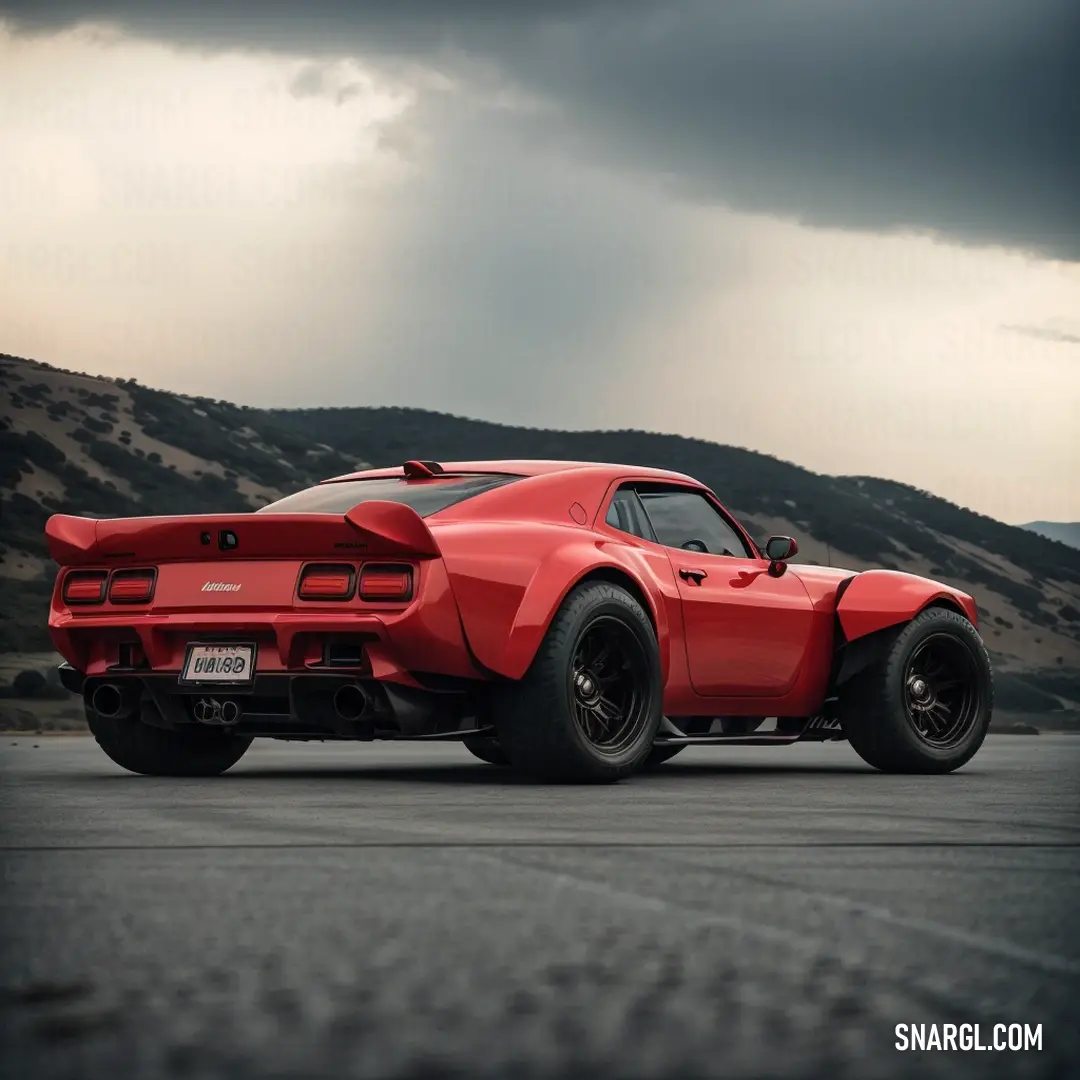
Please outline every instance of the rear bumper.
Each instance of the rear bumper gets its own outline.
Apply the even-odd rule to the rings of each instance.
[[[260,673],[246,687],[182,685],[177,672],[113,669],[103,674],[87,677],[65,664],[60,677],[69,690],[83,694],[91,711],[100,708],[100,688],[120,691],[112,697],[125,703],[124,716],[139,715],[144,722],[171,729],[203,723],[218,724],[226,701],[236,718],[226,725],[237,733],[280,737],[368,739],[383,738],[454,738],[486,731],[480,695],[466,688],[455,691],[438,691],[381,682],[354,672]],[[339,706],[339,690],[351,692],[353,708],[346,713]],[[361,713],[356,708],[358,689],[366,703]],[[207,719],[207,703],[213,703],[214,719]]]
[[[69,665],[91,677],[105,675],[124,661],[124,652],[134,646],[153,672],[175,672],[181,668],[189,643],[238,640],[257,644],[259,674],[295,673],[324,667],[324,650],[333,642],[364,650],[364,666],[372,678],[417,686],[413,671],[466,679],[482,679],[486,675],[474,664],[448,589],[437,595],[430,585],[425,596],[405,610],[374,613],[313,611],[285,612],[266,611],[155,613],[112,611],[99,614],[53,610],[48,624],[54,645]]]
[[[83,694],[86,678],[84,674],[65,662],[58,666],[58,673],[61,684],[70,692],[79,695]]]

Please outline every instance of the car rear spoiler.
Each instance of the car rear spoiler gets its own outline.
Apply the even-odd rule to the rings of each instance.
[[[294,558],[365,555],[423,558],[439,557],[439,549],[426,522],[413,508],[399,503],[372,500],[353,507],[345,515],[253,513],[96,519],[56,513],[47,520],[45,534],[50,557],[63,566],[200,559],[243,558]]]
[[[427,523],[412,507],[396,502],[380,500],[371,500],[356,505],[345,514],[345,521],[373,545],[393,547],[397,553],[426,558],[439,558],[440,551]]]

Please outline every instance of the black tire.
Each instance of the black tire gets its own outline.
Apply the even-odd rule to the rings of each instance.
[[[839,699],[840,717],[844,733],[857,753],[870,765],[884,772],[938,774],[952,772],[967,763],[983,743],[992,715],[994,686],[990,661],[981,636],[969,620],[949,609],[934,607],[922,611],[903,628],[879,663],[857,677]]]
[[[188,729],[170,730],[155,726],[135,717],[114,718],[103,717],[88,707],[86,713],[88,724],[97,742],[111,760],[123,768],[144,775],[182,777],[206,777],[220,775],[238,762],[250,745],[253,738],[235,734],[223,729],[195,727]],[[145,702],[142,710],[154,709]]]
[[[672,746],[654,745],[650,750],[643,765],[643,769],[652,769],[667,762],[686,748],[686,744]]]
[[[496,739],[479,736],[465,737],[462,741],[465,748],[477,758],[488,764],[498,766],[509,766],[509,760]]]
[[[649,756],[661,717],[662,684],[658,646],[653,626],[638,600],[624,588],[607,582],[585,582],[570,592],[556,614],[524,679],[504,687],[497,712],[498,740],[512,767],[545,779],[563,782],[614,782],[639,770]]]

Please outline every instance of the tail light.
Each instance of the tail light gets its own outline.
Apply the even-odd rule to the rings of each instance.
[[[68,574],[64,581],[62,596],[65,604],[72,605],[101,604],[105,599],[107,571],[76,571]]]
[[[298,594],[301,600],[331,600],[340,601],[349,599],[353,596],[355,571],[351,565],[309,565],[303,570],[298,589]]]
[[[410,599],[412,592],[412,570],[409,566],[393,565],[369,565],[363,567],[360,574],[359,593],[362,600],[369,601],[397,601]]]
[[[110,603],[119,604],[139,604],[148,603],[153,595],[155,580],[155,571],[151,569],[114,572],[109,583],[108,595]]]

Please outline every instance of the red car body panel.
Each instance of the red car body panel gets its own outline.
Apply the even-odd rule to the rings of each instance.
[[[694,578],[678,580],[691,684],[699,695],[711,697],[781,697],[793,689],[809,647],[814,624],[814,606],[796,574],[770,575],[767,563],[679,551],[670,553],[676,570],[706,571],[707,576],[697,585]]]
[[[838,605],[838,617],[846,637],[851,640],[907,621],[924,608],[935,602],[944,602],[959,609],[973,625],[978,626],[977,606],[972,597],[943,583],[893,570],[868,570],[858,575],[844,593]]]
[[[60,566],[48,623],[56,647],[72,666],[89,676],[104,675],[123,645],[136,645],[154,672],[179,672],[188,643],[202,636],[240,636],[258,645],[258,672],[305,673],[318,665],[324,643],[343,634],[362,640],[372,679],[416,687],[421,674],[477,680],[525,675],[558,608],[573,586],[589,576],[620,582],[639,596],[657,632],[668,715],[816,715],[827,693],[838,645],[906,621],[930,603],[945,602],[977,621],[973,598],[940,582],[887,570],[857,572],[812,566],[771,566],[751,540],[752,557],[735,558],[666,547],[607,525],[605,516],[614,491],[627,482],[674,484],[701,493],[722,509],[714,494],[689,477],[661,470],[589,463],[519,462],[443,463],[444,473],[414,482],[434,486],[461,475],[504,474],[520,477],[423,517],[404,503],[371,499],[340,513],[273,513],[95,520],[56,514],[46,525],[50,553]],[[346,565],[355,573],[389,559],[412,568],[412,596],[402,601],[301,600],[297,590],[308,564]],[[105,572],[144,567],[157,572],[151,601],[71,606],[63,600],[66,573],[93,567]],[[405,480],[401,468],[354,473],[327,483],[379,478]],[[219,550],[222,535],[233,535],[233,549]]]
[[[471,659],[444,567],[434,562],[423,569],[415,599],[405,608],[392,604],[366,604],[356,599],[334,605],[288,599],[281,607],[244,600],[228,601],[220,594],[201,594],[204,581],[223,576],[220,564],[195,563],[161,567],[153,608],[104,604],[100,612],[90,615],[71,610],[62,602],[59,583],[54,593],[50,614],[50,632],[57,650],[73,666],[89,676],[102,675],[116,661],[119,645],[136,640],[153,670],[180,671],[187,644],[201,635],[241,637],[258,645],[259,672],[303,671],[318,661],[324,639],[345,636],[362,637],[373,677],[415,686],[411,671],[420,669],[465,678],[484,677]],[[231,562],[227,577],[242,584],[242,589],[277,597],[283,577],[293,589],[302,563],[255,565]],[[178,591],[184,600],[174,605],[169,600]]]
[[[387,501],[375,500],[357,505],[346,512],[345,519],[358,533],[368,552],[397,553],[423,558],[434,558],[439,556],[439,549],[426,522],[412,509],[404,505]]]

